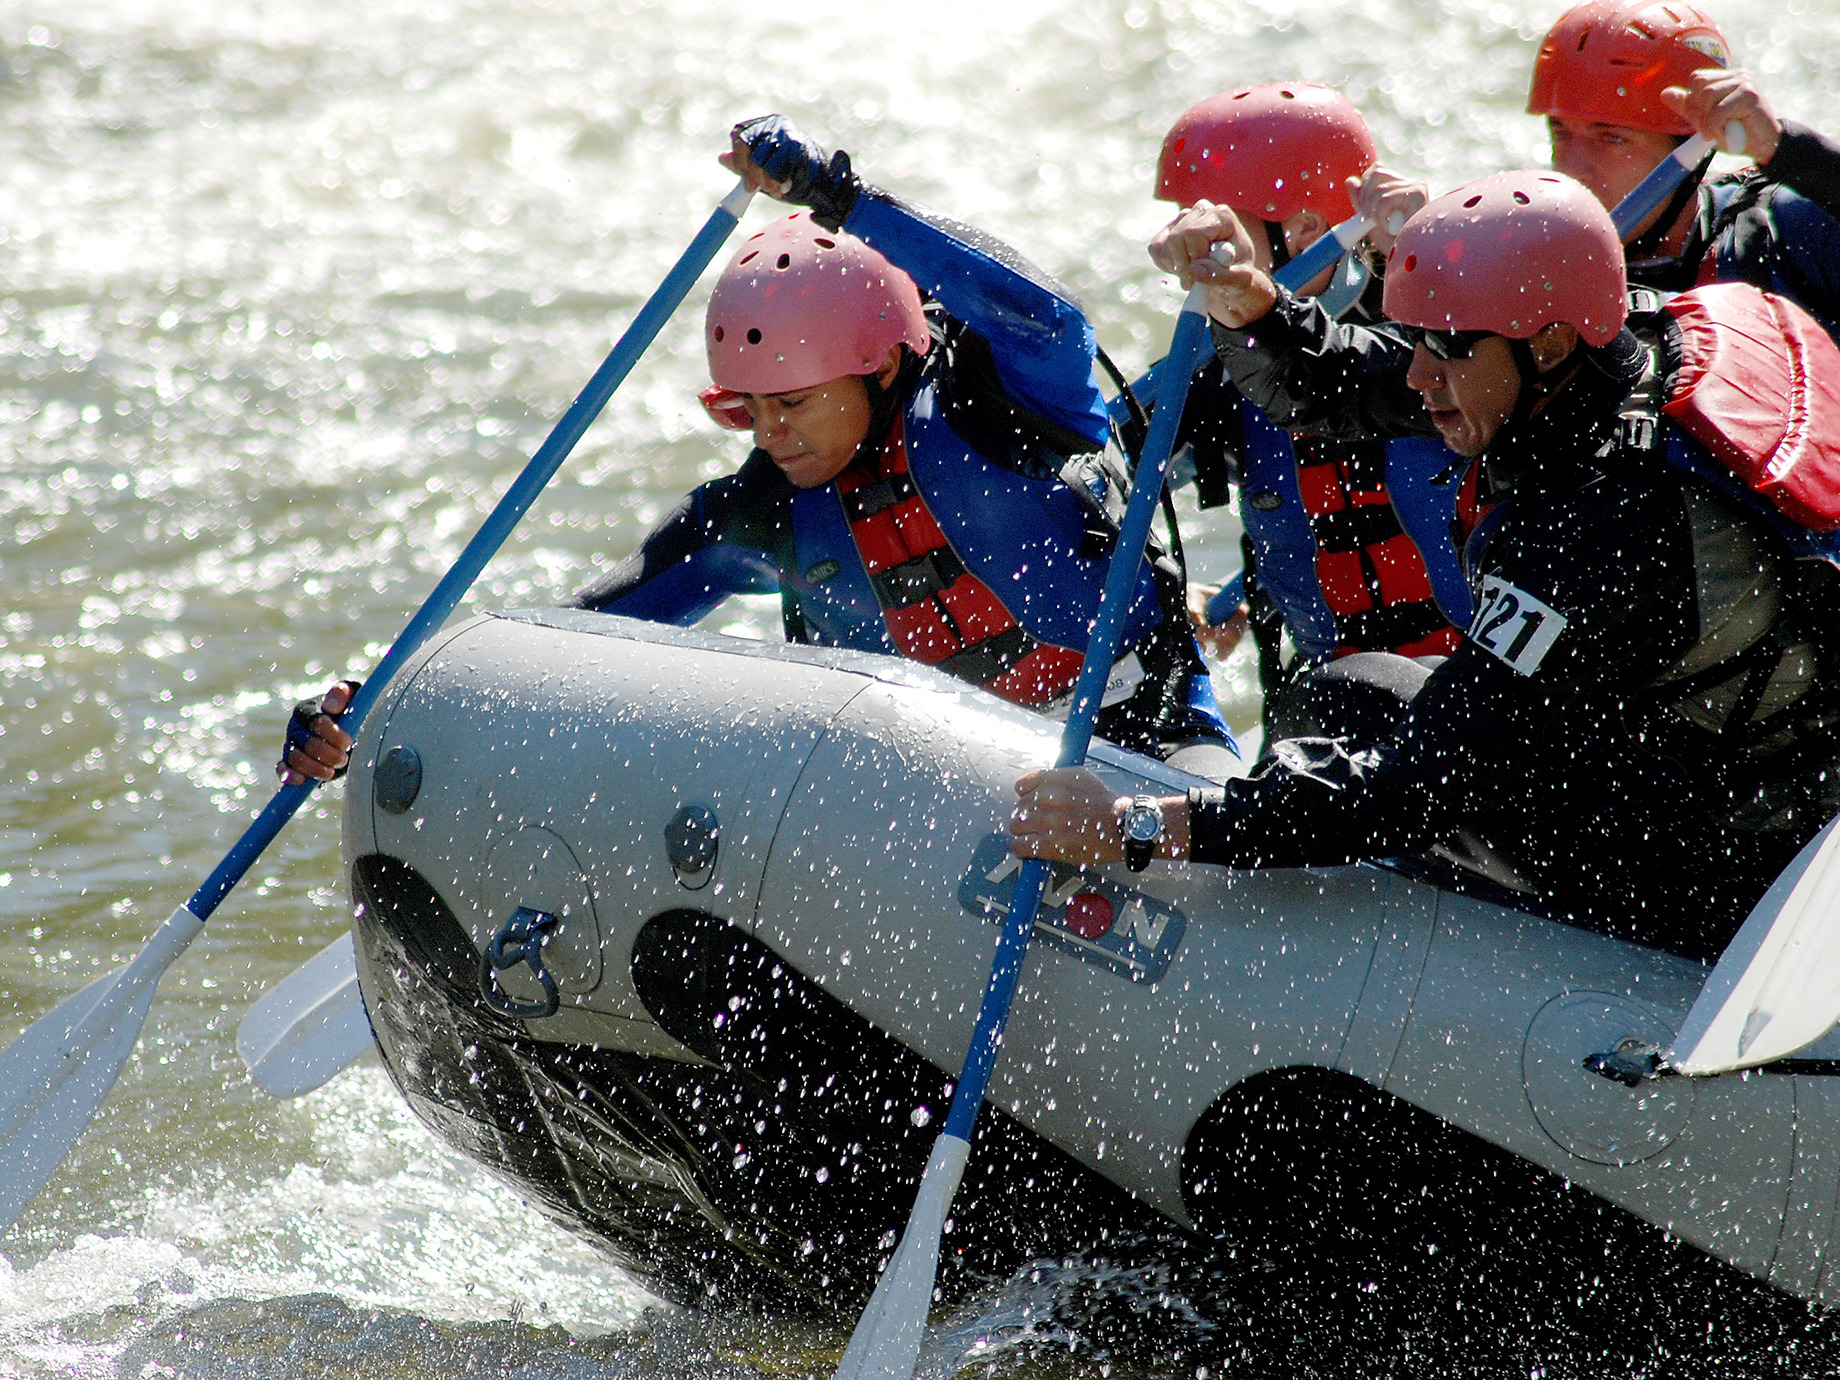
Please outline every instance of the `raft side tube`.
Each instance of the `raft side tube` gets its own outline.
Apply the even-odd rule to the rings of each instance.
[[[737,656],[718,637],[672,630],[670,656],[654,655],[643,639],[601,633],[659,630],[602,614],[560,612],[477,619],[467,624],[390,692],[373,738],[349,778],[346,813],[348,852],[393,856],[411,865],[436,891],[480,951],[521,904],[562,914],[562,923],[542,952],[562,991],[562,1010],[526,1025],[538,1037],[685,1055],[652,1021],[630,983],[632,939],[649,915],[688,903],[751,928],[766,851],[803,764],[834,714],[870,681],[819,662]],[[666,829],[685,805],[707,806],[718,820],[719,838],[712,873],[679,881],[667,852]],[[375,804],[376,763],[397,746],[412,748],[421,762],[421,786],[410,808],[395,814]],[[506,996],[526,1002],[541,993],[531,973],[521,966],[498,977]],[[615,1035],[607,1019],[636,1027]]]
[[[392,697],[347,789],[347,848],[398,859],[428,881],[477,953],[514,907],[535,900],[578,907],[565,924],[594,927],[599,970],[577,950],[559,1015],[523,1023],[535,1039],[694,1062],[698,1054],[659,1027],[632,984],[633,939],[654,916],[690,909],[739,926],[821,991],[941,1071],[959,1067],[996,938],[1004,835],[1018,773],[1054,759],[1055,725],[911,663],[860,654],[750,643],[579,612],[482,619],[461,627]],[[1801,1077],[1739,1076],[1631,1091],[1583,1071],[1583,1058],[1630,1034],[1665,1040],[1679,1025],[1706,973],[1694,962],[1369,867],[1252,871],[1156,863],[1143,875],[1105,867],[1058,880],[1037,932],[993,1088],[995,1102],[1020,1125],[1179,1224],[1189,1222],[1181,1159],[1197,1124],[1235,1086],[1297,1066],[1345,1073],[1781,1287],[1806,1295],[1822,1276],[1840,1172],[1826,1147],[1840,1142],[1840,1101]],[[664,830],[686,802],[710,806],[721,828],[714,868],[691,887],[673,873]],[[375,764],[395,744],[414,745],[423,760],[421,792],[401,814],[374,806]],[[1093,765],[1122,792],[1181,789],[1181,773],[1116,748],[1096,748]]]

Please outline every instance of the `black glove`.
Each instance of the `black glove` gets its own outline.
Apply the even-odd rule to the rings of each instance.
[[[288,722],[279,768],[286,770],[286,759],[295,749],[303,749],[315,736],[312,725],[322,715],[336,719],[341,716],[327,715],[323,707],[323,697],[312,697],[298,702],[294,707]],[[340,683],[351,687],[351,695],[355,696],[362,685],[362,681],[346,680]],[[335,772],[333,779],[338,779],[346,775],[347,767],[340,767]]]
[[[783,200],[812,208],[814,221],[835,233],[841,230],[862,185],[852,170],[849,155],[841,150],[830,156],[817,144],[804,137],[789,118],[774,113],[737,124],[730,135],[745,146],[754,162],[769,176],[784,187]]]

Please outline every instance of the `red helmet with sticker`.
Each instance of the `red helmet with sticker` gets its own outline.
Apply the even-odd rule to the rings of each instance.
[[[1275,83],[1237,89],[1207,99],[1186,110],[1169,130],[1162,147],[1156,196],[1187,207],[1202,199],[1252,213],[1267,221],[1283,222],[1307,207],[1336,224],[1353,214],[1344,180],[1364,173],[1378,160],[1374,141],[1357,108],[1336,90],[1307,83]]]
[[[932,343],[920,296],[914,280],[858,238],[817,225],[806,211],[778,220],[747,240],[725,267],[713,291],[706,314],[706,343],[711,376],[717,386],[735,393],[779,393],[817,386],[838,377],[873,373],[892,346],[903,343],[923,355]]]
[[[1682,136],[1694,133],[1693,125],[1659,101],[1660,91],[1682,84],[1694,70],[1732,65],[1730,45],[1713,20],[1695,5],[1677,0],[1590,0],[1567,11],[1546,35],[1536,57],[1527,112]]]
[[[1384,295],[1384,315],[1403,324],[1444,330],[1485,332],[1525,340],[1555,321],[1571,324],[1588,345],[1603,346],[1619,333],[1627,316],[1627,291],[1623,247],[1607,212],[1588,190],[1569,177],[1552,172],[1527,170],[1494,174],[1432,200],[1406,223],[1388,258]]]

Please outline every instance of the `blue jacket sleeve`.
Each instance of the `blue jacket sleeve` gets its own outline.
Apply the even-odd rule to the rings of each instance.
[[[1005,245],[969,227],[925,215],[877,189],[863,186],[843,226],[912,276],[924,292],[989,343],[1001,381],[1015,404],[1102,447],[1108,435],[1107,406],[1093,378],[1095,339],[1089,322],[1067,291]]]

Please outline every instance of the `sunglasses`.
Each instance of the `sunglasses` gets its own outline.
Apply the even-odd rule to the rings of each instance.
[[[1436,359],[1447,362],[1468,360],[1472,355],[1477,344],[1490,336],[1493,332],[1474,330],[1445,330],[1416,326],[1400,326],[1401,330],[1407,340],[1416,346],[1421,346]]]

